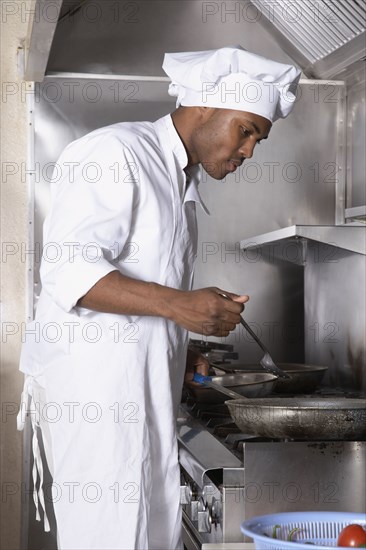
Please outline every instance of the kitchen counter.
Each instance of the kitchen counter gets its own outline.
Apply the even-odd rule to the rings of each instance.
[[[218,544],[203,544],[202,546],[202,550],[255,550],[255,546],[254,543],[220,543]]]

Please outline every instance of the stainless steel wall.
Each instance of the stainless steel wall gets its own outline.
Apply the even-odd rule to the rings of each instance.
[[[355,71],[347,81],[347,110],[348,132],[348,149],[347,172],[347,208],[362,206],[366,206],[366,158],[365,154],[366,146],[366,75],[365,62],[360,62],[356,67]]]
[[[366,391],[366,256],[348,252],[334,247],[312,243],[308,250],[304,281],[305,295],[305,357],[307,361],[330,366],[325,381],[331,385],[351,390]],[[366,126],[366,110],[365,106],[366,84],[365,61],[358,61],[337,76],[344,79],[347,92],[347,159],[346,182],[346,208],[358,207],[366,205],[366,162],[365,158],[366,140],[365,130]]]
[[[307,362],[326,365],[330,368],[324,381],[330,385],[349,390],[366,391],[366,256],[349,252],[329,245],[320,245],[313,242],[309,248],[306,262],[304,283],[305,293],[305,355]]]

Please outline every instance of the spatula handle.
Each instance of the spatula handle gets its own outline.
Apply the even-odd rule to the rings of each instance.
[[[244,320],[243,316],[241,316],[241,320],[240,321],[247,331],[257,343],[265,353],[268,353],[268,350],[255,333],[251,328],[248,323]]]
[[[257,343],[265,353],[269,353],[267,349],[261,341],[248,324],[244,319],[243,316],[240,316],[241,320],[240,321],[247,331]],[[222,293],[219,294],[225,299],[230,300],[232,300],[226,294]]]

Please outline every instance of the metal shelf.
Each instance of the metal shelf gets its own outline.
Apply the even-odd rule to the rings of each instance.
[[[358,221],[365,222],[366,220],[366,206],[356,206],[358,207],[347,208],[345,211],[345,218],[348,219],[352,219]]]
[[[299,238],[311,240],[366,255],[366,227],[350,225],[334,226],[316,226],[295,225],[245,239],[240,242],[240,248],[246,250],[256,248],[275,242]]]

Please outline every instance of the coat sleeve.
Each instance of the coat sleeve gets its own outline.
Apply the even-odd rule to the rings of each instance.
[[[88,136],[74,142],[65,149],[55,166],[51,191],[51,210],[45,221],[41,270],[42,289],[49,294],[59,307],[68,312],[73,308],[81,297],[104,276],[118,268],[114,262],[122,252],[128,240],[131,227],[133,212],[138,200],[139,188],[139,169],[138,164],[130,149],[123,145],[117,137],[103,134],[94,137]]]

